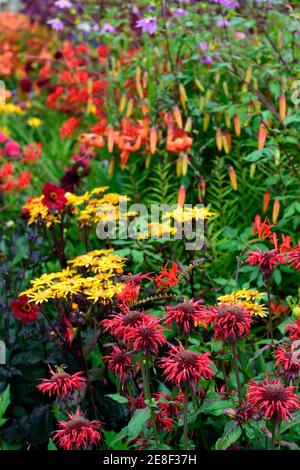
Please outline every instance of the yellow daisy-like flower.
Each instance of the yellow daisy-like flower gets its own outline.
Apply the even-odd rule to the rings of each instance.
[[[95,250],[80,256],[79,256],[67,263],[74,268],[86,268],[95,273],[99,273],[103,272],[114,275],[116,273],[122,273],[125,262],[125,259],[119,256],[114,254],[112,249],[104,250]]]
[[[27,120],[27,124],[32,127],[40,127],[42,123],[42,122],[39,118],[35,117],[32,117]]]
[[[23,205],[23,209],[28,212],[29,216],[28,224],[37,223],[43,221],[48,228],[55,223],[61,223],[58,217],[50,213],[49,209],[42,202],[44,196],[39,197],[35,197],[28,201]]]
[[[4,104],[0,104],[0,114],[20,114],[20,115],[24,113],[22,109],[19,105],[15,105],[14,103],[2,103]]]
[[[224,295],[223,295],[218,298],[219,304],[224,303],[230,305],[236,305],[247,308],[247,309],[252,316],[260,317],[264,318],[268,315],[268,311],[266,306],[257,302],[264,296],[264,293],[260,293],[259,291],[252,289],[241,289],[241,290]]]

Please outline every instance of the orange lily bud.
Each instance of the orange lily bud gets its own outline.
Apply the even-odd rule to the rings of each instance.
[[[231,120],[230,115],[228,111],[225,111],[224,115],[225,119],[226,127],[229,129],[231,126]]]
[[[136,81],[140,81],[141,77],[141,68],[138,66],[135,71],[135,77]]]
[[[182,129],[183,127],[183,123],[181,113],[177,105],[173,110],[173,115],[177,125],[179,129]]]
[[[237,178],[236,179],[236,174],[235,170],[233,166],[230,166],[229,169],[229,175],[232,187],[234,191],[237,191],[238,187]]]
[[[202,83],[196,78],[195,77],[194,81],[197,87],[200,91],[200,92],[204,93],[205,91],[205,89]]]
[[[178,196],[178,206],[182,208],[183,208],[185,202],[186,194],[185,186],[183,185],[181,185],[179,189]]]
[[[224,81],[223,84],[223,88],[224,92],[227,97],[229,96],[229,92],[228,85],[226,81]]]
[[[132,99],[131,98],[128,102],[127,106],[126,117],[128,117],[128,119],[131,115],[133,110],[133,106],[134,104]]]
[[[157,132],[155,128],[153,126],[150,131],[150,150],[151,154],[155,154],[156,150],[157,140]]]
[[[120,100],[119,108],[119,112],[122,113],[124,112],[126,106],[127,100],[127,99],[126,95],[123,95]]]
[[[271,191],[267,190],[264,192],[263,201],[263,213],[267,212],[269,206],[270,200],[270,192]]]
[[[285,95],[283,92],[280,96],[279,101],[279,114],[282,121],[286,118],[286,100]]]
[[[273,206],[272,218],[272,222],[273,224],[277,224],[279,214],[280,210],[280,201],[277,199],[275,199]]]
[[[231,149],[231,135],[229,131],[225,129],[222,139],[223,146],[226,153],[226,154],[230,153]]]
[[[183,84],[179,84],[179,95],[181,104],[184,109],[185,111],[186,109],[187,97],[185,88]]]
[[[265,143],[268,132],[268,131],[263,122],[262,122],[259,127],[258,132],[258,149],[260,149],[264,148]]]
[[[176,162],[176,173],[177,177],[181,177],[182,175],[182,160],[179,156]]]
[[[198,186],[198,198],[200,203],[203,203],[206,191],[206,183],[203,176],[201,175],[200,175],[197,186]]]
[[[136,89],[137,93],[140,98],[144,98],[144,94],[142,86],[140,81],[138,80],[136,80]]]
[[[240,137],[241,131],[241,124],[240,117],[236,114],[235,114],[233,119],[234,123],[234,127],[235,133],[237,137]]]
[[[190,131],[191,133],[192,127],[192,121],[191,117],[188,117],[188,118],[185,125],[184,130],[189,133]]]
[[[181,152],[182,166],[182,176],[186,176],[188,168],[188,156],[183,152]]]
[[[254,176],[256,171],[256,164],[254,163],[253,162],[250,166],[250,178],[251,180]]]
[[[141,107],[142,113],[144,117],[147,116],[148,112],[149,112],[149,108],[147,104],[144,102],[142,102]]]
[[[108,171],[109,177],[112,177],[114,171],[115,161],[114,157],[112,157],[112,159],[110,161]]]
[[[222,151],[223,144],[222,139],[223,141],[222,136],[222,130],[219,128],[218,127],[216,134],[216,143],[217,147],[220,152]]]
[[[148,73],[146,70],[143,75],[142,84],[143,88],[146,89],[148,84]]]
[[[114,130],[112,126],[109,126],[108,129],[108,136],[107,134],[108,140],[107,144],[108,148],[108,152],[111,153],[113,152],[114,144]]]
[[[205,113],[204,115],[203,124],[203,131],[205,132],[207,131],[209,126],[210,120],[211,115],[209,113]]]

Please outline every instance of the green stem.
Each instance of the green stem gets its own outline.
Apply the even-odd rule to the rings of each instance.
[[[184,429],[184,450],[187,450],[188,448],[188,387],[186,384],[184,392],[183,413]]]
[[[239,374],[238,362],[237,353],[236,343],[235,342],[232,346],[233,356],[234,367],[236,376],[237,385],[239,400],[240,407],[242,408],[243,404],[243,399],[242,395],[241,384]]]

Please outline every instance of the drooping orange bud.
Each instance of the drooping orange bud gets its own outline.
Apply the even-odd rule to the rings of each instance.
[[[119,112],[122,113],[124,112],[126,106],[127,100],[127,99],[126,95],[123,95],[120,100],[119,108]]]
[[[282,92],[279,98],[279,114],[282,121],[286,118],[286,100],[284,92],[283,94]]]
[[[223,143],[222,134],[222,130],[219,128],[218,127],[216,134],[216,143],[217,147],[220,152],[222,151]]]
[[[235,170],[233,166],[230,166],[229,169],[229,175],[232,187],[234,191],[237,191],[238,187],[237,179]]]
[[[148,105],[144,102],[142,102],[141,107],[142,113],[144,117],[147,116],[148,112],[149,114],[149,109]]]
[[[150,150],[151,154],[155,154],[156,150],[157,140],[157,132],[155,128],[153,126],[150,131]]]
[[[128,101],[126,113],[126,117],[128,117],[128,119],[131,115],[133,110],[134,103],[132,99],[131,99]]]
[[[279,214],[280,210],[280,201],[277,199],[275,199],[273,206],[272,218],[272,222],[273,224],[277,224]]]
[[[211,115],[209,113],[205,113],[204,115],[203,124],[203,130],[205,133],[208,129],[210,121]]]
[[[268,209],[270,201],[270,192],[271,191],[267,190],[264,192],[263,199],[263,213],[266,213]]]
[[[240,137],[241,133],[241,123],[239,115],[235,114],[233,119],[234,123],[234,127],[235,133],[237,137]]]
[[[197,186],[198,186],[198,198],[200,203],[203,203],[206,191],[206,183],[203,176],[201,175],[200,175]]]
[[[179,129],[181,129],[183,128],[183,124],[182,117],[181,113],[177,105],[173,110],[173,115],[177,125]]]
[[[114,130],[112,126],[111,125],[108,127],[107,142],[108,152],[111,153],[113,152],[114,144]]]
[[[266,127],[263,122],[262,122],[259,127],[258,132],[258,149],[263,149],[265,144],[266,139],[268,132],[268,131]]]
[[[228,130],[224,130],[222,141],[224,149],[226,153],[226,154],[230,153],[231,149],[231,135],[229,131]]]
[[[186,194],[185,186],[183,185],[181,185],[179,189],[178,196],[178,206],[182,208],[183,208],[185,202]]]

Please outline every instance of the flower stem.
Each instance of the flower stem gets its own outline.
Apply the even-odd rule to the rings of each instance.
[[[239,374],[238,362],[237,353],[236,343],[235,342],[232,346],[233,358],[234,366],[236,377],[237,385],[239,400],[240,407],[244,406],[243,405],[243,399],[242,395],[241,384]]]
[[[188,387],[186,384],[184,392],[183,413],[184,429],[184,450],[187,450],[188,448]]]

